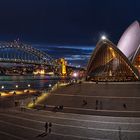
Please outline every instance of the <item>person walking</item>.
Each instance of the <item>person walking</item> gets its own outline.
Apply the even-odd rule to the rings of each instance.
[[[48,130],[48,122],[46,122],[45,125],[45,131],[47,134]]]
[[[96,109],[97,111],[98,107],[98,102],[100,101],[96,100],[95,110]]]
[[[83,106],[87,105],[87,101],[85,100],[83,100]]]
[[[49,133],[51,133],[51,130],[52,124],[53,123],[49,122]]]
[[[123,104],[124,109],[128,109],[127,108],[126,104]]]
[[[104,109],[103,108],[103,105],[101,100],[100,102],[100,110]]]

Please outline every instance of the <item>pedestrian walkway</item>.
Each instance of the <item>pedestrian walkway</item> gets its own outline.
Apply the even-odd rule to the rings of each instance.
[[[98,116],[86,115],[82,115],[67,113],[52,112],[44,111],[30,110],[26,110],[26,112],[23,112],[19,110],[14,110],[10,110],[0,111],[0,138],[11,139],[23,140],[32,139],[38,139],[57,140],[61,139],[62,140],[81,140],[81,139],[85,140],[89,139],[94,140],[117,140],[120,138],[119,137],[128,139],[139,140],[140,136],[140,118],[126,117],[116,117]],[[51,133],[45,133],[44,126],[46,122],[51,122],[52,124],[51,129]]]

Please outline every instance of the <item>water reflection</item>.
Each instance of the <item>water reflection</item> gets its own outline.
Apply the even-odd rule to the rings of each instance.
[[[46,76],[48,77],[44,76],[0,76],[0,87],[4,86],[4,89],[0,89],[3,90],[12,90],[16,89],[16,85],[18,85],[17,89],[18,87],[19,91],[20,89],[23,90],[21,89],[26,89],[30,88],[28,86],[29,84],[31,89],[35,89],[40,90],[47,89],[49,88],[49,84],[53,85],[52,86],[59,80],[55,78],[51,79],[53,78]]]

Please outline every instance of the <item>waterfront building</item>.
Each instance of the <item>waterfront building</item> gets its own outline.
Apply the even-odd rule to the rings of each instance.
[[[63,76],[66,76],[67,74],[67,62],[64,58],[60,58],[58,61],[58,62],[61,66],[60,70],[60,74]]]
[[[124,33],[121,38],[117,46],[110,41],[104,36],[101,39],[97,44],[95,49],[92,54],[87,66],[87,73],[86,78],[87,80],[98,81],[135,81],[139,80],[140,70],[140,26],[138,22],[136,21],[130,25]]]

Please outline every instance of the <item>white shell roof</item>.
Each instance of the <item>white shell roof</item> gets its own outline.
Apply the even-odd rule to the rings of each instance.
[[[138,21],[136,21],[132,23],[126,30],[121,37],[119,41],[117,46],[123,53],[126,57],[130,59],[134,54],[138,47],[140,43],[140,25]]]

